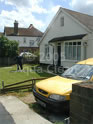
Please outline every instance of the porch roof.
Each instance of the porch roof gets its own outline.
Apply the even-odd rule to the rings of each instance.
[[[73,40],[82,39],[85,35],[86,37],[86,34],[82,34],[80,35],[76,35],[70,36],[58,37],[54,38],[49,41],[49,43],[53,43],[58,41],[63,42],[61,41]]]

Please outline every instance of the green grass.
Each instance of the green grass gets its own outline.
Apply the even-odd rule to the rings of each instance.
[[[53,76],[54,75],[50,74],[44,72],[40,72],[43,70],[37,69],[34,71],[32,70],[32,66],[30,65],[24,65],[24,69],[23,70],[25,71],[21,72],[17,72],[16,69],[16,65],[8,67],[0,67],[0,82],[3,81],[4,81],[5,85],[8,84],[16,83],[22,81],[34,78],[49,77]],[[33,68],[35,66],[34,64]]]

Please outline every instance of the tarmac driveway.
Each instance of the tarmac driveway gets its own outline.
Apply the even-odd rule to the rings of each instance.
[[[52,123],[42,117],[29,108],[29,107],[17,98],[13,96],[0,96],[0,124],[52,124]]]

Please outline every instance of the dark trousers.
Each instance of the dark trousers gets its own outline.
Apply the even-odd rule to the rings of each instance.
[[[22,71],[23,68],[22,63],[18,64],[17,65],[17,69],[18,71],[20,67]]]

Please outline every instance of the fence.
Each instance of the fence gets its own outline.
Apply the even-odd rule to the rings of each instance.
[[[36,81],[47,79],[48,78],[39,78],[35,79],[31,79],[20,82],[14,83],[9,85],[5,85],[3,80],[2,83],[1,93],[5,93],[10,91],[14,91],[26,89],[32,89],[33,88],[35,83],[36,83]],[[25,84],[26,83],[27,83],[30,82],[29,84]],[[23,85],[24,83],[25,85]],[[21,86],[21,84],[22,84],[22,85]]]
[[[16,62],[14,58],[4,57],[0,57],[0,66],[8,66],[16,64]],[[39,58],[38,57],[32,58],[28,57],[30,58],[23,58],[23,64],[34,64],[32,63],[36,64],[39,63]]]
[[[15,64],[14,58],[4,57],[0,57],[0,66],[7,66]]]

